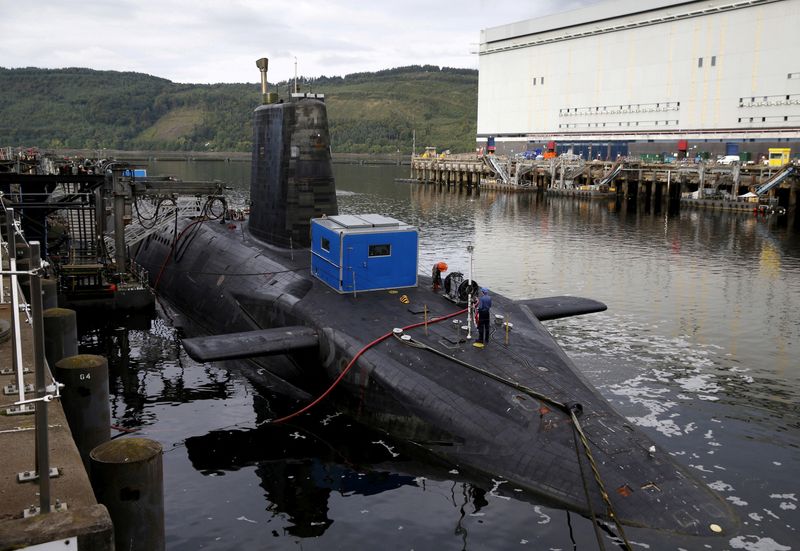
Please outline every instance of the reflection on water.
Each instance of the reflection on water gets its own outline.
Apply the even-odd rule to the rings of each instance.
[[[787,225],[746,215],[687,211],[675,217],[643,213],[612,201],[593,201],[488,192],[472,196],[394,182],[394,178],[408,176],[406,167],[369,167],[335,166],[341,212],[380,212],[421,227],[420,273],[428,273],[432,263],[444,259],[452,270],[468,272],[467,244],[475,243],[474,278],[493,291],[518,298],[558,294],[585,295],[608,303],[608,312],[552,322],[548,326],[580,368],[614,406],[655,440],[661,453],[671,453],[717,490],[738,513],[743,524],[712,540],[696,542],[630,528],[629,536],[638,548],[788,550],[797,539],[800,429],[798,357],[800,342],[800,236]],[[164,443],[168,546],[177,549],[289,548],[340,549],[383,547],[391,549],[597,549],[591,524],[585,519],[520,497],[505,481],[468,479],[453,466],[436,466],[401,445],[323,409],[288,427],[271,427],[261,422],[294,406],[260,390],[221,365],[198,365],[184,355],[171,324],[159,318],[137,329],[125,321],[85,332],[81,349],[112,356],[112,405],[115,422]],[[230,182],[243,202],[249,182],[248,163],[179,163],[158,163],[152,171],[193,179],[220,179]]]

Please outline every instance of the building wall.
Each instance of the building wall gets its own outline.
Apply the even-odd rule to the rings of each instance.
[[[560,16],[536,19],[484,30],[481,34],[478,114],[478,142],[495,135],[499,143],[556,140],[675,141],[679,138],[716,141],[794,141],[800,138],[800,0],[753,0],[748,2],[724,0],[685,3],[623,0],[603,3]]]

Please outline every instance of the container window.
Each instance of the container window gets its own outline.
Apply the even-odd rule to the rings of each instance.
[[[369,257],[376,257],[391,256],[391,244],[376,244],[369,246]]]
[[[330,240],[324,237],[321,237],[321,244],[320,242],[321,249],[327,252],[330,252]]]
[[[540,85],[543,85],[544,83],[544,77],[542,77],[544,76],[540,77]]]
[[[536,84],[536,82],[537,80],[535,76],[533,79],[533,86],[537,85]]]
[[[711,66],[715,66],[716,64],[716,56],[712,56],[711,59]]]
[[[699,58],[698,59],[698,68],[702,68],[703,66],[703,58],[701,57]]]

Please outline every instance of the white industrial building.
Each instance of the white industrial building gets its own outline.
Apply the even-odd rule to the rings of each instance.
[[[484,146],[493,137],[499,152],[520,151],[555,141],[560,153],[567,144],[586,156],[590,146],[604,158],[620,153],[677,151],[679,141],[691,156],[695,150],[722,153],[736,143],[739,150],[761,155],[770,147],[791,147],[795,157],[800,150],[800,0],[712,0],[681,2],[658,0],[620,0],[602,2],[577,10],[482,30],[479,54],[478,146]]]

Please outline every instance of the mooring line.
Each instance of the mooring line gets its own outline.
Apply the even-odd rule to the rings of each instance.
[[[525,393],[530,396],[554,406],[570,417],[573,425],[573,436],[577,434],[583,446],[584,450],[607,510],[607,515],[614,523],[617,528],[619,535],[627,551],[633,550],[626,536],[606,489],[592,454],[588,440],[578,420],[578,413],[582,412],[582,406],[578,404],[566,404],[538,392],[518,382],[502,377],[482,368],[475,366],[436,349],[425,343],[420,342],[410,338],[405,340],[396,334],[396,338],[403,343],[421,349],[427,350],[440,356],[472,370],[493,380]],[[592,512],[591,504],[587,500],[587,505]],[[598,543],[601,541],[598,534]],[[576,442],[576,452],[578,451]]]

